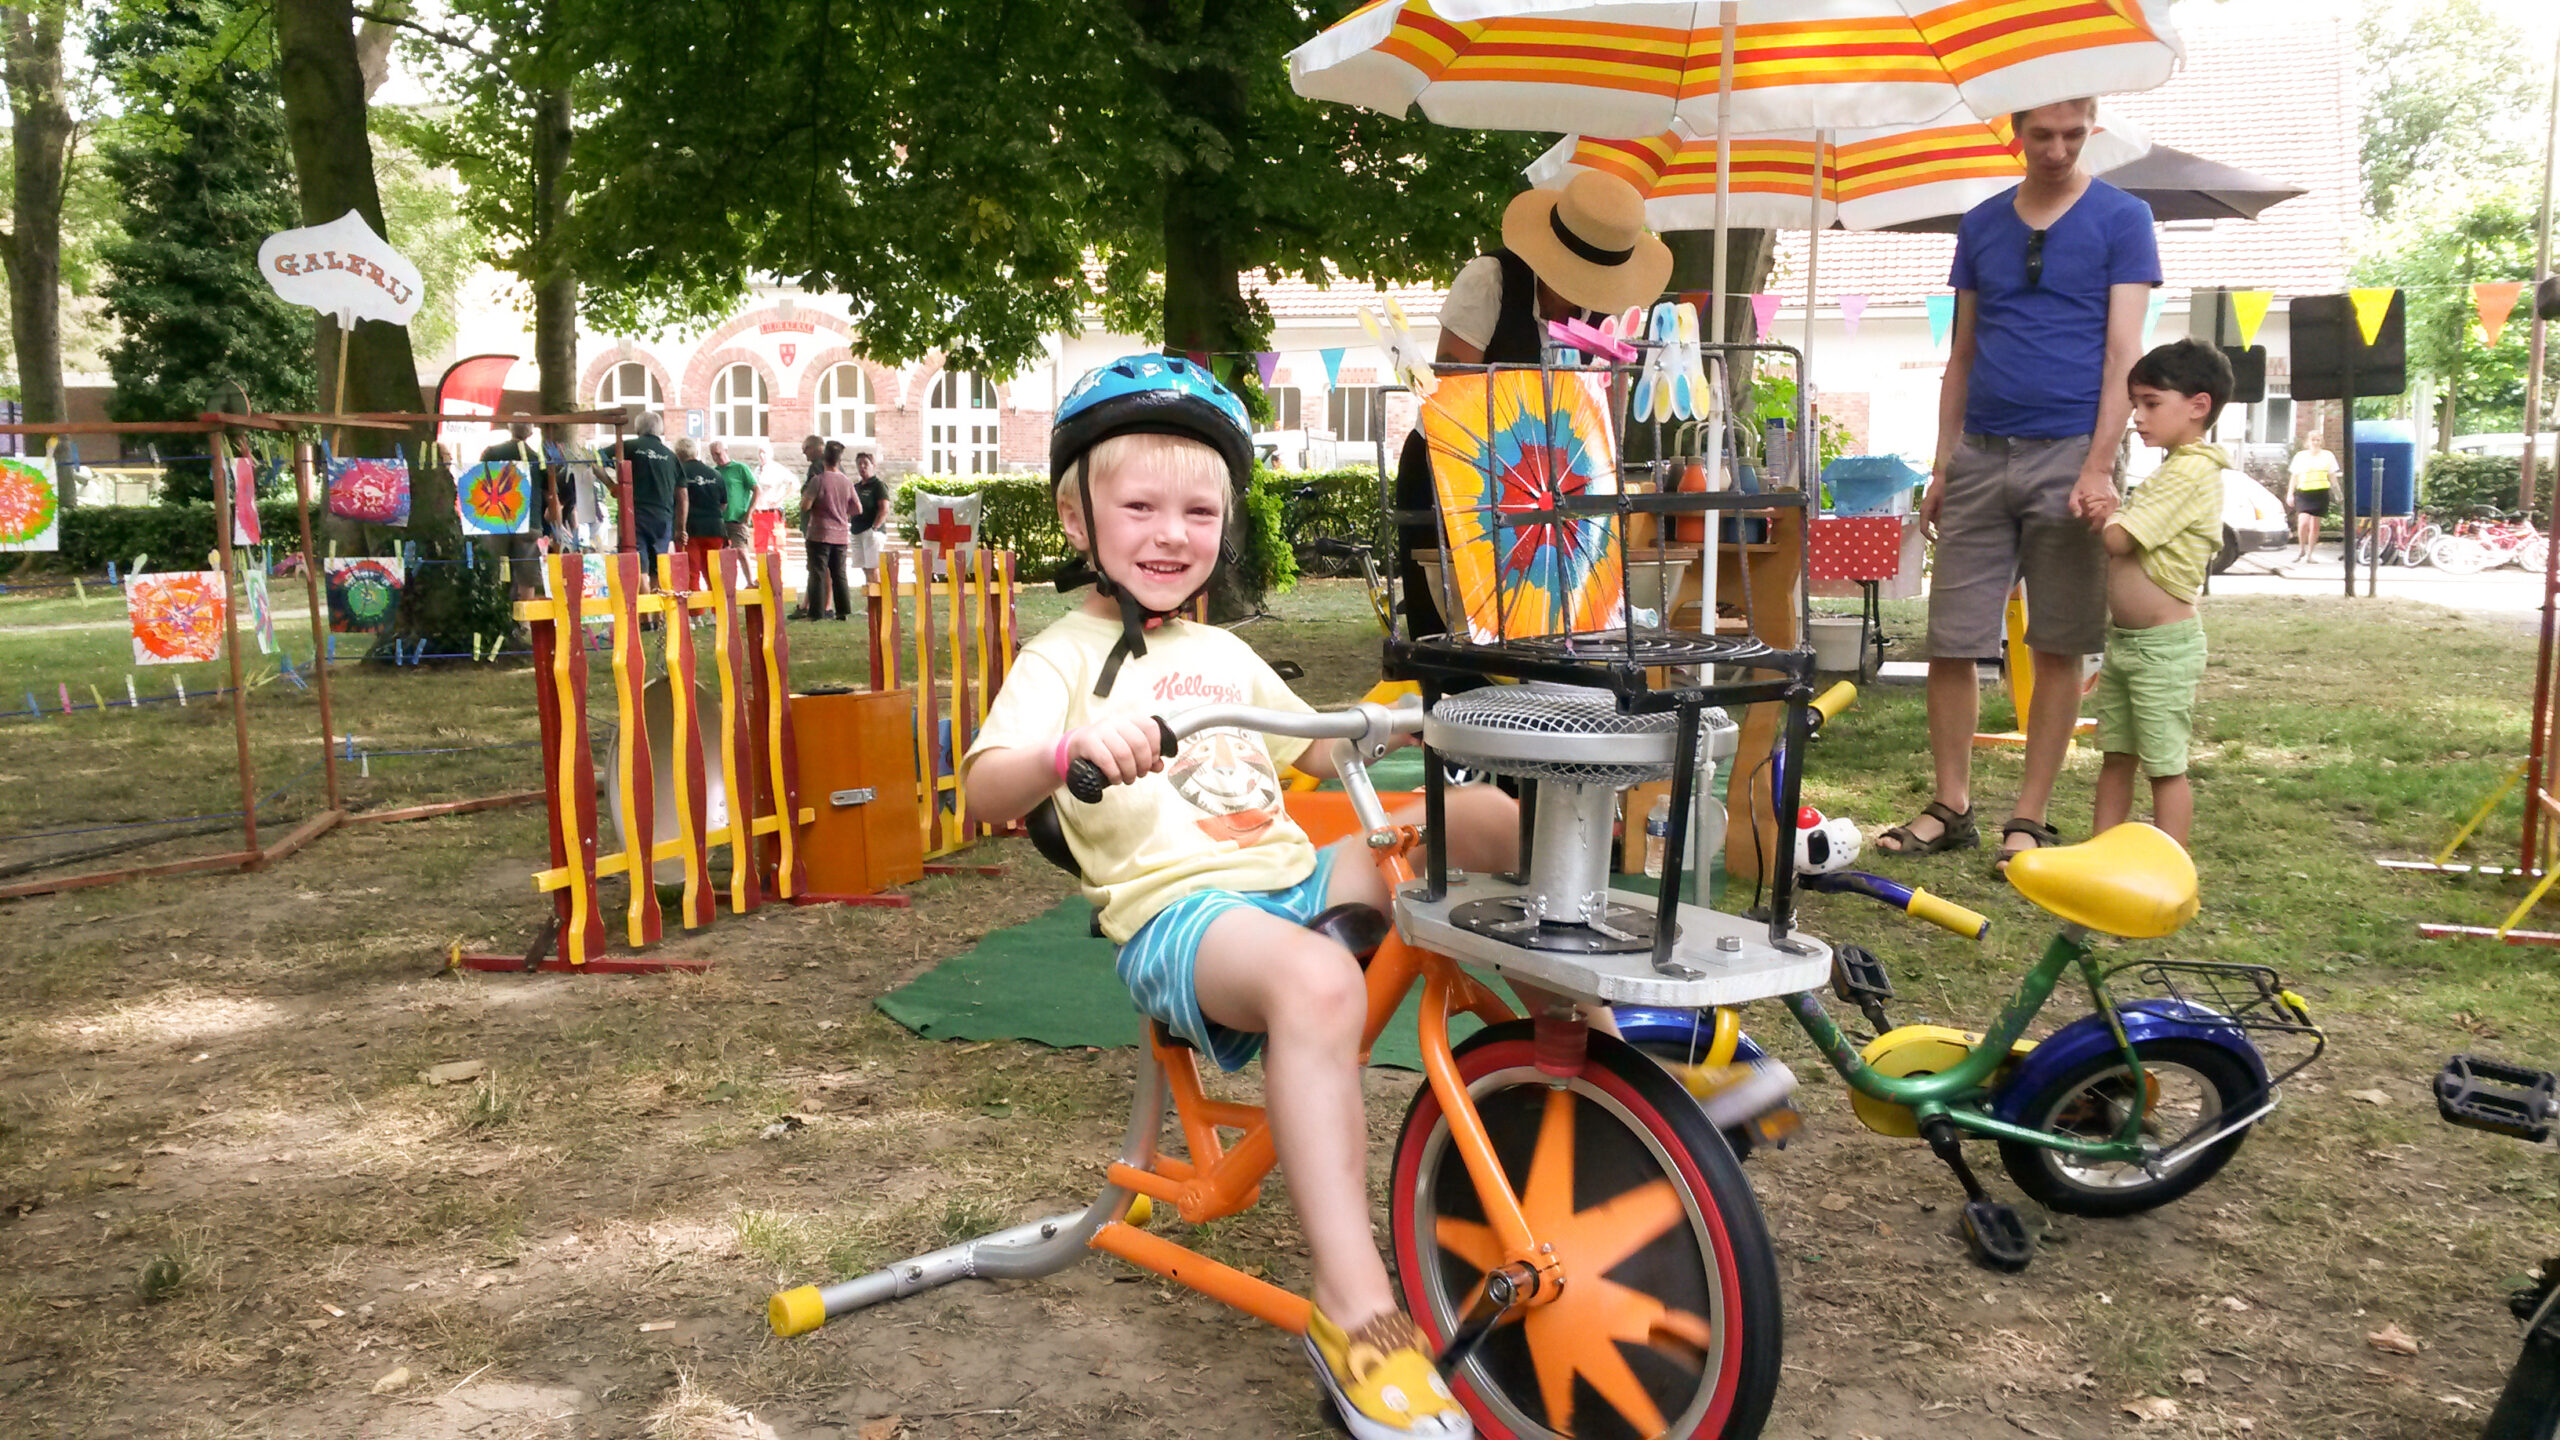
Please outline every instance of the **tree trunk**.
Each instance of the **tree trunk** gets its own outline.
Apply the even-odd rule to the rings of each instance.
[[[322,224],[353,210],[396,247],[399,237],[387,233],[375,177],[351,0],[277,0],[274,12],[281,54],[280,83],[305,224]],[[316,317],[318,376],[323,395],[334,402],[343,388],[345,411],[423,412],[424,404],[407,327],[364,320],[343,337],[330,317]],[[378,432],[350,432],[348,447],[358,453],[387,454],[402,435]],[[422,453],[428,432],[423,428],[404,437],[412,454]],[[345,350],[343,387],[340,368],[342,342]]]
[[[543,413],[567,413],[582,408],[577,391],[577,278],[567,253],[568,189],[565,179],[572,137],[572,107],[567,87],[536,91],[531,124],[534,207],[533,272],[535,357],[539,371],[540,408]]]
[[[2451,444],[2456,432],[2455,427],[2457,415],[2458,376],[2446,380],[2436,449],[2438,453],[2450,453]]]
[[[61,355],[60,277],[61,216],[73,123],[67,106],[62,73],[62,12],[56,5],[34,9],[11,7],[0,11],[5,24],[5,77],[13,127],[12,228],[0,242],[10,292],[12,332],[25,421],[35,424],[67,419]],[[60,501],[67,509],[73,502],[71,487],[65,486]]]

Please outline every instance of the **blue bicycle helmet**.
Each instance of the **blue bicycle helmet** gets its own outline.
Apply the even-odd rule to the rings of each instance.
[[[1241,528],[1237,522],[1251,477],[1252,453],[1248,416],[1242,402],[1203,367],[1183,358],[1149,353],[1123,357],[1087,373],[1068,390],[1056,409],[1050,443],[1053,490],[1086,453],[1107,437],[1129,433],[1163,433],[1196,440],[1214,449],[1226,463],[1232,491],[1221,549],[1221,564],[1237,558]],[[1111,582],[1096,556],[1084,556],[1061,572],[1056,583],[1062,591],[1092,583],[1099,594],[1119,601],[1124,632],[1098,679],[1095,695],[1108,695],[1124,656],[1146,654],[1144,631],[1175,612],[1149,610]],[[1094,535],[1089,477],[1080,472],[1078,502],[1087,516],[1087,535]]]

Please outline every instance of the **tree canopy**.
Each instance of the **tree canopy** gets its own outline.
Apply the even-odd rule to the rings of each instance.
[[[664,13],[645,35],[596,26],[584,70],[594,86],[574,143],[575,245],[589,319],[609,329],[637,329],[728,305],[754,273],[850,296],[868,352],[891,364],[941,349],[957,364],[1004,373],[1020,368],[1087,311],[1175,348],[1230,352],[1261,348],[1271,322],[1238,279],[1252,273],[1354,283],[1444,278],[1487,243],[1538,142],[1526,135],[1470,133],[1305,101],[1289,90],[1282,56],[1344,7],[1242,0],[970,0],[934,6],[839,6],[827,0],[717,0]]]
[[[2531,295],[2522,295],[2499,345],[2490,346],[2477,320],[2472,284],[2530,279],[2535,261],[2536,196],[2519,186],[2499,190],[2406,197],[2387,224],[2377,229],[2353,272],[2358,284],[2399,286],[2405,290],[2407,359],[2412,375],[2450,394],[2454,403],[2445,420],[2468,430],[2493,430],[2520,423]]]
[[[2538,138],[2545,126],[2550,55],[2480,0],[2368,0],[2359,20],[2360,83],[2365,96],[2361,155],[2367,213],[2388,219],[2414,179],[2430,191],[2469,191],[2481,184],[2507,185],[2542,162]]]

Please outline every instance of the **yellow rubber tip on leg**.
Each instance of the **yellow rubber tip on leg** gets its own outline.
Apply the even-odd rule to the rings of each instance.
[[[1134,1227],[1144,1227],[1152,1217],[1152,1204],[1150,1196],[1138,1195],[1133,1198],[1125,1214],[1125,1222]]]
[[[816,1330],[824,1324],[826,1319],[824,1304],[817,1286],[801,1286],[775,1294],[768,1303],[768,1322],[772,1332],[781,1337],[790,1337]]]

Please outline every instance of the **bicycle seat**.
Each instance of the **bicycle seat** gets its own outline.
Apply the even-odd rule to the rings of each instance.
[[[2023,850],[2009,861],[2006,871],[2010,883],[2029,900],[2065,921],[2124,938],[2145,939],[2171,935],[2193,917],[2198,907],[2197,879],[2190,857],[2174,839],[2150,824],[2127,821],[2081,844]]]

